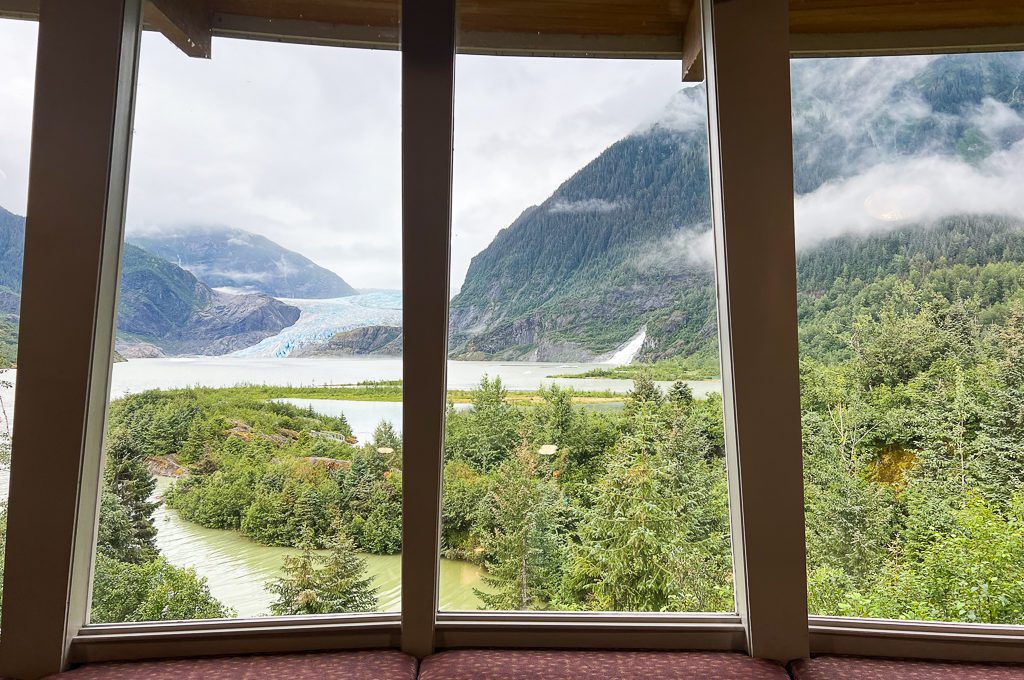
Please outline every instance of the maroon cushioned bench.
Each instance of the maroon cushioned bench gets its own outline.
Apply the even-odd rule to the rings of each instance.
[[[837,656],[819,656],[793,662],[790,667],[793,680],[1024,680],[1024,666],[1019,665],[946,662]]]
[[[238,656],[164,660],[140,662],[118,662],[90,664],[50,677],[54,680],[386,680],[416,680],[418,663],[415,658],[397,651],[385,650]]]
[[[455,650],[436,654],[422,660],[419,680],[788,680],[788,674],[781,665],[735,653],[697,652],[640,652],[513,650]]]

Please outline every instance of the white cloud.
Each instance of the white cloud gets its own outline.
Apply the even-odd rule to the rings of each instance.
[[[686,132],[706,128],[707,122],[707,104],[703,85],[684,85],[682,89],[677,91],[669,100],[668,104],[652,119],[643,122],[636,128],[635,133],[641,134],[656,128],[680,132]]]
[[[547,210],[551,213],[608,213],[624,208],[627,204],[622,201],[610,201],[598,198],[591,198],[573,201],[567,201],[563,199],[556,199]]]
[[[712,266],[714,261],[714,235],[710,224],[700,224],[681,229],[664,239],[645,248],[633,261],[634,267],[643,271],[650,270],[676,273],[695,268],[707,268]]]
[[[231,226],[261,234],[335,271],[358,288],[401,286],[400,53],[215,38],[212,60],[188,59],[155,32],[143,35],[129,196],[129,231],[209,225]],[[454,289],[460,285],[471,257],[487,246],[497,231],[509,225],[526,206],[542,203],[569,176],[635,127],[637,121],[652,118],[679,86],[677,62],[654,62],[459,56],[457,69],[452,266]],[[0,20],[0,171],[0,206],[25,213],[36,24]]]
[[[0,206],[24,216],[28,192],[28,174],[34,82],[37,26],[35,22],[0,19]]]
[[[863,234],[888,231],[910,223],[930,223],[944,217],[960,214],[998,214],[1024,217],[1024,140],[1006,150],[997,152],[977,166],[949,157],[925,156],[881,163],[850,179],[826,184],[815,191],[796,198],[795,216],[798,247],[807,247],[825,239],[845,234]]]

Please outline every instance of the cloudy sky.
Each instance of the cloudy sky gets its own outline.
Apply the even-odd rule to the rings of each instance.
[[[400,288],[400,56],[394,52],[354,50],[222,39],[214,41],[212,61],[188,59],[158,35],[147,33],[143,39],[129,199],[128,231],[196,225],[227,225],[258,232],[329,267],[358,288]],[[544,200],[561,182],[618,139],[657,116],[680,86],[678,62],[517,59],[460,56],[457,65],[456,128],[452,281],[458,288],[471,258],[526,207]],[[0,206],[24,215],[35,46],[35,24],[0,20]]]
[[[231,226],[259,233],[332,269],[358,288],[400,288],[400,57],[399,53],[216,39],[213,60],[188,59],[158,34],[146,33],[143,42],[129,199],[128,232],[198,225]],[[699,97],[673,96],[681,90],[679,62],[460,57],[457,63],[452,292],[456,292],[472,257],[527,207],[545,200],[558,185],[615,141],[657,119],[687,127],[707,116]],[[898,158],[886,153],[862,156],[854,173],[795,199],[797,242],[804,247],[844,232],[864,233],[966,212],[997,212],[1024,217],[1024,139],[975,165],[926,152]],[[890,97],[893,89],[927,65],[932,57],[794,61],[794,84],[801,95],[794,128],[827,118],[831,135],[857,140],[880,109],[899,119],[946,120],[918,99],[905,96],[895,108]],[[24,215],[27,180],[35,42],[34,23],[0,20],[0,206]],[[973,112],[972,124],[992,139],[1024,137],[1024,116],[990,99]],[[678,244],[688,252],[710,253],[710,238]]]

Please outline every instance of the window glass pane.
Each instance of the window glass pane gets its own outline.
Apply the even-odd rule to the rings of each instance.
[[[1024,193],[1024,55],[1006,53],[797,61],[792,66],[798,280],[809,600],[811,614],[989,623],[1024,623]]]
[[[441,609],[514,609],[730,612],[734,610],[708,190],[707,110],[703,87],[681,85],[678,62],[460,56],[457,65],[452,289],[443,501]]]
[[[10,458],[11,432],[13,421],[19,320],[23,265],[32,110],[34,90],[37,26],[35,22],[0,19],[0,64],[4,65],[0,78],[0,562],[6,542],[6,524]]]
[[[401,291],[399,53],[215,39],[212,60],[189,59],[157,33],[143,35],[127,223],[93,597],[92,622],[322,614],[399,609],[401,537]]]

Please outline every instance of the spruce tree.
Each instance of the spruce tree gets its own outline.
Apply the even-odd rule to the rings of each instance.
[[[634,380],[634,386],[632,391],[628,393],[625,408],[627,415],[632,415],[646,406],[650,408],[656,408],[664,402],[664,395],[654,381],[650,370],[643,370]]]
[[[692,390],[686,382],[680,380],[674,382],[669,391],[669,399],[673,404],[682,405],[688,405],[692,403],[694,399]]]
[[[478,510],[476,532],[486,556],[487,575],[482,578],[491,592],[475,591],[487,609],[518,610],[541,608],[550,599],[558,582],[562,553],[558,533],[562,520],[560,516],[561,496],[551,478],[539,476],[536,455],[524,447],[498,467]]]
[[[315,552],[312,531],[307,530],[300,545],[301,551],[299,555],[285,558],[282,577],[268,584],[266,588],[278,598],[271,605],[271,613],[275,615],[301,615],[375,611],[378,607],[377,590],[367,572],[366,562],[358,555],[351,539],[339,529],[331,545],[330,552],[326,555]]]
[[[628,611],[660,611],[671,607],[679,592],[677,570],[683,553],[685,532],[680,511],[681,502],[672,461],[658,450],[661,429],[658,420],[645,408],[634,417],[634,430],[624,435],[613,451],[605,473],[597,483],[593,506],[585,511],[579,530],[579,542],[573,551],[571,572],[567,581],[567,598],[595,610]]]
[[[377,426],[374,431],[372,439],[372,445],[374,449],[388,448],[393,451],[389,457],[393,466],[400,467],[402,448],[402,441],[401,436],[395,429],[391,422],[383,419]]]
[[[155,540],[156,530],[151,519],[157,504],[150,501],[157,482],[146,467],[146,456],[129,431],[120,427],[112,431],[107,440],[104,473],[104,488],[114,495],[130,523],[132,534],[131,542],[134,546],[128,551],[140,556],[156,554]]]

